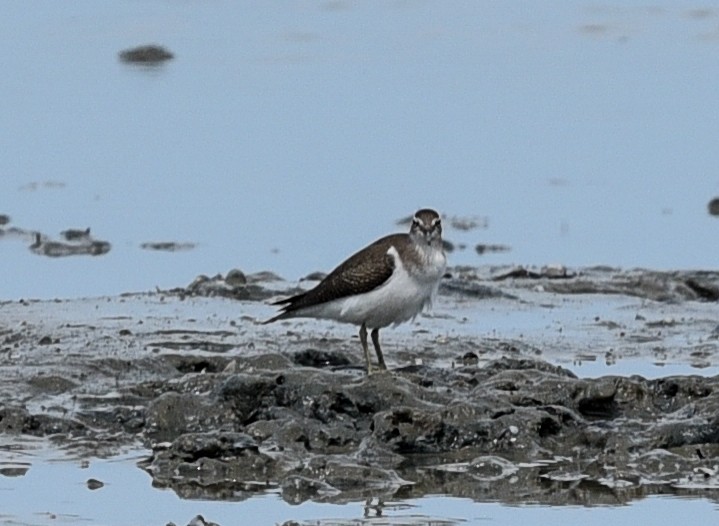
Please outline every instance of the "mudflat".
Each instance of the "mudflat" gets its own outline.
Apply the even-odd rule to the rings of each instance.
[[[279,489],[287,502],[318,501],[344,502],[361,498],[411,498],[437,494],[515,502],[573,503],[624,502],[653,493],[719,495],[719,272],[626,270],[605,267],[525,269],[485,267],[452,268],[444,280],[433,313],[400,328],[383,331],[389,372],[365,376],[356,328],[327,322],[293,320],[269,327],[258,324],[274,312],[267,302],[299,289],[269,273],[200,277],[187,287],[112,297],[41,301],[25,300],[0,303],[0,434],[41,436],[80,456],[110,456],[127,447],[146,446],[153,454],[142,464],[156,483],[188,498],[242,499],[269,488]],[[664,369],[682,374],[658,374]]]

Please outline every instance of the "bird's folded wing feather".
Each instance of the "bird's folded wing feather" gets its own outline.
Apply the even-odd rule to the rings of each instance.
[[[393,256],[387,251],[399,241],[401,235],[392,235],[379,240],[352,256],[334,270],[314,288],[304,293],[275,303],[283,306],[286,313],[327,302],[331,300],[372,291],[386,282],[393,273],[395,265]]]

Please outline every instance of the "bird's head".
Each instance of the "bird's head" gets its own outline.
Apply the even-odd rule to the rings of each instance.
[[[437,212],[431,209],[420,209],[413,217],[410,231],[410,235],[415,241],[435,247],[441,248],[442,244],[442,233],[441,218]]]

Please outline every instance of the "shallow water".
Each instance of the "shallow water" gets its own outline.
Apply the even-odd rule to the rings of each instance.
[[[315,270],[328,270],[357,248],[396,228],[395,221],[422,206],[433,206],[449,215],[486,219],[489,228],[460,233],[449,228],[446,236],[469,247],[450,256],[453,263],[592,264],[662,268],[713,268],[719,255],[715,242],[719,221],[707,213],[707,202],[719,192],[719,153],[713,144],[719,111],[714,80],[719,72],[716,50],[718,12],[689,1],[598,5],[590,0],[565,4],[450,2],[183,2],[96,2],[84,0],[63,4],[46,0],[8,5],[0,23],[0,62],[6,72],[0,86],[5,108],[0,136],[0,213],[9,214],[12,225],[57,237],[61,229],[90,227],[97,238],[112,242],[112,251],[103,257],[50,259],[29,254],[26,241],[0,242],[5,268],[0,297],[73,297],[165,288],[188,283],[199,273],[271,269],[292,280]],[[118,51],[152,41],[166,46],[177,57],[158,68],[135,67],[119,62]],[[196,249],[177,253],[145,251],[139,245],[158,240],[197,243]],[[478,256],[473,249],[477,243],[507,244],[512,251]]]
[[[51,259],[31,254],[28,240],[0,239],[3,264],[0,299],[98,296],[185,285],[200,273],[271,269],[292,280],[315,270],[328,270],[359,246],[398,228],[394,222],[421,206],[433,206],[450,215],[486,219],[489,227],[463,232],[448,228],[446,237],[469,247],[450,256],[452,264],[494,263],[639,266],[658,268],[714,268],[717,261],[717,219],[707,215],[706,203],[719,192],[719,151],[715,146],[719,101],[715,95],[719,12],[691,1],[601,4],[591,1],[539,5],[534,2],[211,2],[44,2],[6,4],[0,22],[1,92],[4,108],[0,136],[0,212],[13,218],[10,225],[55,236],[67,228],[92,228],[93,236],[113,243],[106,256]],[[170,492],[152,489],[149,477],[134,466],[135,454],[115,460],[92,460],[86,470],[73,461],[54,462],[56,452],[30,455],[31,469],[22,477],[0,477],[0,521],[7,524],[121,524],[187,522],[198,513],[223,525],[258,513],[258,523],[273,524],[289,520],[361,519],[364,504],[288,506],[272,494],[240,502],[184,502]],[[514,507],[439,497],[392,505],[385,514],[398,518],[418,515],[470,524],[562,521],[589,524],[675,524],[688,516],[707,524],[717,521],[716,503],[662,496],[616,507]],[[561,348],[561,313],[488,312],[471,314],[464,330],[528,338],[550,332]],[[683,361],[606,361],[598,354],[564,363],[581,375],[717,373]],[[157,69],[136,68],[118,62],[117,52],[150,41],[167,46],[177,58]],[[174,253],[145,251],[139,245],[157,240],[196,243],[196,249]],[[479,256],[472,248],[479,243],[506,244],[512,251]],[[104,488],[90,492],[84,482],[91,476],[107,482]],[[140,495],[153,506],[127,506]],[[603,312],[579,312],[589,320]]]
[[[376,510],[366,511],[365,502],[352,502],[340,505],[306,502],[299,505],[289,505],[271,491],[248,499],[242,496],[232,502],[179,499],[172,491],[152,488],[150,476],[135,466],[146,452],[134,451],[113,459],[89,459],[85,462],[61,456],[56,452],[46,450],[42,444],[36,443],[36,449],[15,445],[24,449],[8,451],[9,443],[0,448],[0,469],[21,465],[29,468],[23,476],[0,476],[0,524],[17,525],[82,524],[97,525],[175,524],[184,525],[199,513],[207,520],[222,524],[244,524],[275,525],[294,520],[303,524],[319,526],[341,525],[440,526],[492,524],[543,523],[574,524],[580,522],[589,526],[599,526],[609,523],[620,525],[650,522],[658,526],[672,525],[690,515],[695,523],[710,524],[716,521],[719,511],[716,503],[700,498],[650,497],[627,504],[584,506],[509,506],[494,502],[477,502],[465,499],[436,496],[415,500],[385,502],[381,517],[376,517]],[[86,485],[89,479],[100,480],[105,486],[91,491]],[[142,503],[152,502],[151,507]]]

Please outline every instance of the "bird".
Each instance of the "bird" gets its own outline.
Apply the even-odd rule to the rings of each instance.
[[[447,259],[443,249],[441,217],[434,209],[422,208],[415,213],[408,233],[396,233],[380,238],[346,259],[313,288],[308,291],[271,303],[282,310],[276,315],[262,323],[267,324],[292,318],[308,318],[327,319],[359,326],[359,335],[366,363],[366,371],[369,376],[373,371],[367,338],[369,328],[380,371],[387,369],[379,340],[379,330],[391,325],[395,326],[413,319],[423,310],[430,307],[446,269]]]

